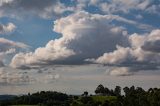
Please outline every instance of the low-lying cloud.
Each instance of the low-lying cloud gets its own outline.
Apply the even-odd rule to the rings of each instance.
[[[7,68],[0,68],[0,85],[3,84],[3,85],[14,84],[27,84],[31,82],[31,78],[27,75],[27,73],[15,71],[11,70],[13,71],[7,71],[11,69]]]
[[[13,32],[16,28],[16,27],[13,23],[9,23],[5,25],[4,24],[0,24],[0,34],[7,34]]]
[[[130,68],[126,67],[118,67],[114,68],[109,71],[109,75],[116,76],[126,76],[133,75],[133,73]]]
[[[7,60],[5,59],[10,55],[12,55],[21,51],[25,51],[29,50],[30,47],[27,45],[23,43],[19,42],[15,42],[4,38],[0,38],[0,67],[5,65],[4,64],[3,62]]]

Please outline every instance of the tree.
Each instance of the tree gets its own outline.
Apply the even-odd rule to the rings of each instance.
[[[109,96],[110,94],[111,96],[111,91],[106,87],[105,86],[104,93],[104,94]]]
[[[124,88],[123,89],[123,90],[125,94],[125,96],[129,95],[129,90],[131,90],[127,87],[126,87]]]
[[[120,96],[121,94],[121,87],[120,86],[116,86],[115,91],[114,89],[114,93],[116,96]]]
[[[101,84],[96,88],[95,92],[96,94],[100,94],[104,95],[105,91],[105,89],[103,85]]]
[[[86,91],[82,94],[87,97],[88,96],[88,92]]]

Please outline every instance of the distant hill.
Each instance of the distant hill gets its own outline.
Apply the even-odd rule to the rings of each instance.
[[[9,100],[15,98],[13,97],[17,97],[14,95],[0,95],[0,100]]]

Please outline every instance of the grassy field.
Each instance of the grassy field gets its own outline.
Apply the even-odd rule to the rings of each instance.
[[[116,101],[117,97],[113,96],[107,96],[93,95],[95,96],[91,96],[91,97],[94,103],[95,102],[102,102],[100,103],[104,104],[106,100],[112,102]],[[83,97],[79,97],[76,101],[75,99],[73,103],[75,103],[70,106],[84,106],[84,105],[81,100],[82,100]]]
[[[106,100],[111,102],[116,100],[117,98],[114,96],[105,96],[95,95],[90,97],[92,98],[94,102],[101,102],[103,104]],[[81,99],[83,97],[79,97],[76,101],[75,99],[76,105],[72,105],[75,106],[83,106],[83,102],[82,104]],[[14,106],[39,106],[37,105],[11,105]]]

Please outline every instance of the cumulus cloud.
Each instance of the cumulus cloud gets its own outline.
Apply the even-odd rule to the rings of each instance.
[[[13,23],[9,23],[5,25],[1,24],[0,25],[0,34],[5,34],[13,32],[16,28],[16,27]]]
[[[23,43],[19,42],[15,42],[4,38],[0,38],[0,51],[3,52],[1,51],[6,51],[10,49],[11,48],[21,48],[26,49],[24,48],[29,48],[29,46]]]
[[[146,9],[147,12],[152,14],[155,13],[153,14],[158,14],[159,16],[160,6],[160,2],[158,0],[157,2],[159,3],[155,4],[152,5]]]
[[[42,66],[60,64],[79,64],[94,63],[101,64],[118,66],[123,67],[129,67],[127,68],[121,68],[122,74],[120,75],[131,75],[133,71],[137,70],[152,69],[156,69],[160,63],[160,55],[159,48],[160,34],[159,36],[160,31],[159,29],[151,31],[152,32],[144,34],[140,34],[134,33],[136,34],[129,35],[124,27],[111,23],[116,21],[127,24],[131,24],[135,25],[135,23],[131,21],[116,15],[106,15],[92,14],[81,11],[63,18],[57,19],[54,23],[54,31],[61,34],[61,37],[57,39],[48,42],[45,47],[41,47],[37,48],[34,52],[26,53],[19,53],[14,56],[10,64],[11,67],[24,69],[29,68],[37,68]],[[119,75],[117,69],[110,71],[110,75],[115,74]],[[137,67],[136,69],[133,67]]]
[[[91,4],[99,8],[100,8],[100,10],[106,13],[117,13],[119,12],[128,13],[133,10],[136,10],[134,11],[138,10],[153,14],[154,13],[159,14],[158,12],[160,8],[159,4],[160,2],[156,0],[113,0],[107,1],[109,0],[102,0],[104,1],[100,0],[98,1],[96,0],[86,0],[89,1],[84,3],[88,4],[86,3]]]
[[[118,64],[131,60],[135,59],[134,58],[132,55],[132,52],[130,48],[129,47],[125,48],[120,46],[117,46],[117,50],[114,51],[109,53],[104,53],[103,56],[99,57],[97,60],[91,59],[89,60],[91,61],[102,64]]]
[[[160,2],[156,0],[128,0],[130,1],[126,0],[77,0],[76,3],[76,7],[75,5],[74,10],[84,10],[89,7],[92,6],[96,7],[102,11],[102,12],[109,13],[115,13],[119,12],[128,13],[132,10],[139,10],[137,11],[141,10],[149,13],[153,12],[151,13],[157,13],[159,9],[159,4]]]
[[[68,3],[61,2],[61,0],[47,0],[43,1],[35,0],[28,1],[24,0],[1,0],[0,3],[0,17],[7,16],[14,17],[26,15],[24,16],[33,15],[39,16],[43,18],[51,18],[56,17],[63,16],[63,13],[68,12],[72,12],[70,13],[77,11],[87,10],[86,8],[94,6],[95,7],[105,13],[116,13],[120,12],[127,13],[131,11],[132,10],[138,10],[145,11],[145,12],[153,14],[154,13],[159,14],[160,4],[159,6],[159,1],[155,0],[113,0],[85,0],[67,1]]]
[[[44,0],[46,1],[40,0],[42,1],[38,0],[28,0],[30,1],[26,0],[2,0],[0,3],[0,12],[2,16],[7,16],[14,17],[26,15],[27,17],[29,13],[29,15],[34,15],[39,16],[43,18],[50,18],[59,16],[64,13],[63,12],[67,11],[71,11],[73,9],[70,7],[66,7],[65,4],[61,3],[60,0]]]
[[[127,37],[127,33],[124,28],[120,26],[116,26],[111,24],[112,20],[116,20],[121,22],[124,23],[128,23],[128,21],[127,21],[121,17],[119,17],[115,15],[104,15],[92,14],[85,12],[79,12],[69,16],[59,19],[54,22],[54,31],[62,34],[62,37],[58,39],[52,40],[48,42],[45,47],[41,47],[35,50],[35,52],[27,53],[20,53],[14,56],[13,60],[12,58],[11,66],[17,68],[28,67],[45,64],[80,64],[84,63],[83,61],[87,58],[92,58],[97,57],[105,52],[110,52],[116,49],[116,44],[125,46],[128,44]]]
[[[117,67],[119,68],[114,68],[109,71],[109,75],[116,76],[128,76],[133,74],[133,73],[130,68],[126,67]]]
[[[4,38],[0,38],[0,61],[1,65],[0,66],[4,66],[3,62],[8,55],[14,54],[20,51],[25,51],[29,49],[29,46],[23,43],[19,42],[15,42]]]
[[[120,11],[126,13],[133,9],[136,10],[136,9],[141,10],[145,10],[147,7],[148,6],[152,3],[151,2],[150,0],[128,0],[130,1],[126,0],[111,0],[111,2],[107,2],[103,3],[100,4],[100,9],[101,7],[102,11],[112,13],[118,12]]]
[[[147,51],[156,52],[160,52],[160,45],[159,47],[160,43],[160,40],[155,40],[157,41],[146,41],[142,47],[143,50]]]
[[[119,47],[118,45],[117,49],[112,52],[106,53],[105,53],[101,56],[95,60],[96,59],[92,59],[89,61],[93,61],[97,63],[104,64],[121,64],[123,65],[124,63],[127,64],[133,63],[130,65],[132,65],[136,64],[137,66],[135,67],[139,67],[139,69],[138,70],[142,69],[147,66],[145,65],[153,66],[154,70],[160,63],[160,56],[159,45],[160,35],[160,31],[158,28],[157,30],[153,30],[151,33],[143,35],[135,34],[129,36],[129,40],[131,44],[131,47]],[[142,67],[140,67],[139,66],[139,63],[142,63],[140,64]],[[148,66],[147,68],[149,68]]]

